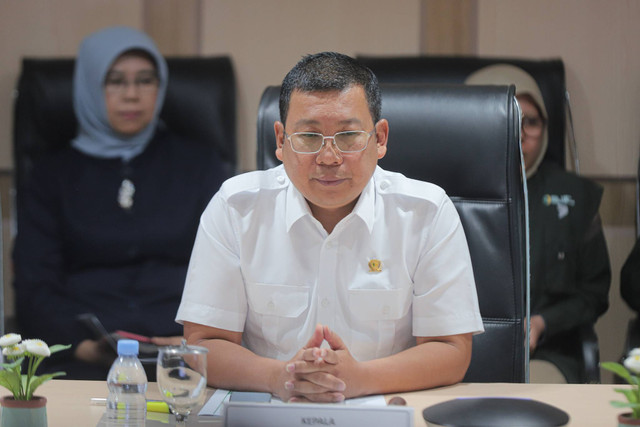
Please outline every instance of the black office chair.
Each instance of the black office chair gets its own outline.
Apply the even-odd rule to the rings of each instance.
[[[485,333],[474,336],[472,361],[464,380],[468,382],[525,382],[525,285],[526,275],[524,195],[520,170],[519,115],[514,96],[514,87],[483,87],[382,84],[382,116],[390,121],[390,135],[387,155],[379,162],[384,169],[401,172],[409,177],[432,182],[444,188],[452,199],[460,215],[469,245]],[[263,169],[280,164],[274,155],[275,145],[273,122],[279,119],[278,103],[279,87],[268,87],[263,94],[258,111],[258,168]]]
[[[573,128],[569,97],[566,87],[564,65],[561,59],[533,60],[518,58],[447,56],[417,56],[395,57],[359,56],[358,60],[373,70],[381,83],[421,83],[444,84],[463,84],[470,74],[486,66],[501,63],[510,64],[521,68],[529,73],[536,81],[541,91],[548,114],[548,122],[549,144],[543,161],[551,161],[565,168],[566,152],[565,146],[569,146],[574,171],[579,174],[579,162]],[[580,328],[579,332],[582,341],[583,377],[586,383],[600,383],[599,350],[597,336],[593,324]]]
[[[211,159],[226,177],[236,172],[236,99],[234,70],[229,57],[221,57],[167,58],[169,82],[160,118],[172,131],[194,142],[214,146],[218,159]],[[23,206],[22,195],[36,163],[39,159],[67,146],[77,133],[77,124],[72,105],[72,82],[75,59],[45,59],[27,58],[23,59],[14,111],[14,179],[16,212],[20,212]],[[145,368],[150,379],[155,378],[155,363],[146,363]]]
[[[229,56],[194,58],[167,58],[169,81],[161,118],[168,127],[178,134],[197,142],[214,145],[227,175],[232,175],[236,170],[236,102],[234,70]],[[72,80],[74,65],[74,59],[46,59],[24,58],[22,65],[14,111],[14,154],[15,184],[17,199],[17,210],[21,207],[21,191],[29,178],[34,163],[41,157],[67,146],[77,133],[77,124],[72,105]]]
[[[620,361],[624,360],[632,349],[640,347],[640,315],[636,312],[636,316],[628,321],[624,344]],[[636,243],[632,249],[632,253],[628,255],[628,257],[638,259],[633,254],[637,249],[638,245],[640,245],[640,162],[639,160],[636,178],[635,211],[636,217]],[[629,280],[631,284],[636,282],[628,277],[625,278],[623,272],[627,262],[634,262],[627,259],[620,274],[620,280],[621,288],[624,288],[623,283],[624,280]],[[621,378],[616,376],[615,379],[617,383],[626,383]],[[629,307],[636,311],[636,307]],[[623,290],[623,298],[625,298]],[[632,298],[630,295],[628,298]]]
[[[3,227],[3,220],[2,211],[1,196],[0,199],[0,334],[3,335],[5,334],[5,328],[4,293],[4,272],[3,265],[4,257],[3,244],[4,240]]]
[[[538,60],[529,60],[517,58],[446,56],[416,56],[396,57],[358,56],[358,61],[373,70],[381,83],[419,83],[442,84],[463,84],[468,76],[474,72],[489,65],[501,63],[510,64],[521,68],[529,73],[535,79],[539,86],[547,109],[548,119],[549,143],[545,157],[545,161],[553,161],[565,169],[565,135],[568,129],[571,137],[569,142],[574,143],[568,105],[568,97],[565,82],[564,64],[561,59]],[[573,160],[575,167],[579,167],[575,147],[571,145]]]

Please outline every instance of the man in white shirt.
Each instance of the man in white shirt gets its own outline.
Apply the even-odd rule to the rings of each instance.
[[[304,57],[284,78],[280,98],[280,120],[274,124],[277,143],[276,155],[284,164],[271,170],[252,172],[229,179],[221,188],[202,215],[177,320],[183,324],[187,342],[208,347],[208,380],[213,387],[270,392],[289,402],[338,402],[356,396],[422,389],[455,383],[462,379],[470,362],[472,335],[483,330],[466,239],[456,209],[441,188],[380,169],[376,162],[386,154],[389,123],[380,117],[380,91],[374,74],[351,58],[331,51]]]

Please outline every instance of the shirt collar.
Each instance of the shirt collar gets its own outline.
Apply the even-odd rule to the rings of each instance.
[[[289,179],[289,184],[287,189],[285,213],[286,225],[287,233],[296,221],[307,215],[312,216],[311,210],[305,198],[297,189]],[[350,215],[355,215],[361,218],[371,233],[372,233],[375,213],[375,186],[373,175],[362,192],[355,207]]]
[[[352,214],[361,218],[367,227],[370,233],[372,232],[373,228],[375,213],[375,180],[374,176],[372,176],[362,192]]]
[[[310,215],[312,216],[309,205],[304,197],[297,189],[289,179],[289,184],[287,188],[286,197],[285,215],[287,232],[289,232],[294,223],[306,215]]]

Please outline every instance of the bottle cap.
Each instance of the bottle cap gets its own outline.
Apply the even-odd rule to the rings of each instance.
[[[139,345],[138,341],[134,340],[124,339],[120,339],[117,344],[117,350],[119,355],[138,355],[139,349]]]

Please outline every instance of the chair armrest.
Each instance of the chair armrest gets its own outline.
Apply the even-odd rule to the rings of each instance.
[[[632,349],[640,347],[640,316],[629,320],[628,324],[626,337],[625,342],[624,352],[621,358],[622,361]]]
[[[594,327],[591,323],[590,325],[585,325],[580,328],[580,336],[582,344],[584,367],[583,377],[586,383],[596,384],[601,382],[599,363],[599,348],[597,336],[594,329]]]

